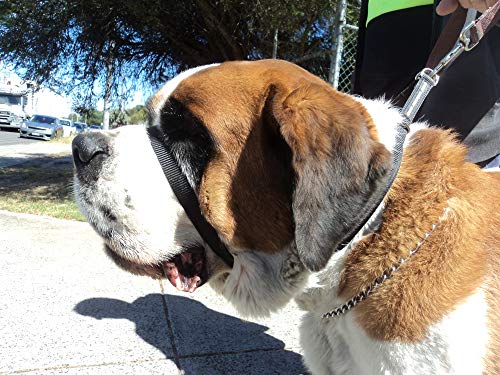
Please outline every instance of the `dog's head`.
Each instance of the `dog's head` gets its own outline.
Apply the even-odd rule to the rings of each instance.
[[[390,167],[390,153],[378,140],[372,119],[358,100],[338,92],[321,80],[293,64],[275,60],[255,62],[231,62],[189,70],[169,82],[151,99],[149,126],[161,126],[167,145],[197,194],[201,212],[236,258],[231,270],[205,244],[185,214],[166,179],[150,144],[144,128],[131,126],[108,132],[83,135],[76,138],[73,147],[76,168],[75,191],[77,202],[90,223],[104,239],[108,254],[122,267],[134,273],[160,278],[166,276],[178,289],[192,291],[207,279],[243,312],[260,315],[283,305],[302,287],[308,270],[317,271],[323,268],[337,245],[356,223],[356,218],[371,194],[379,188]]]

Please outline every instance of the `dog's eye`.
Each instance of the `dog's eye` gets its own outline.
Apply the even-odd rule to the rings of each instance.
[[[187,130],[186,123],[185,119],[180,116],[168,116],[168,119],[164,122],[162,122],[162,128],[166,135],[170,138],[178,138],[187,136],[188,131]]]
[[[162,120],[161,122],[163,130],[167,135],[172,135],[178,132],[183,130],[184,126],[183,126],[186,121],[182,113],[180,113],[169,106],[166,106],[162,112],[162,117],[161,115]]]
[[[167,137],[173,141],[188,139],[195,139],[200,137],[203,133],[203,127],[199,119],[194,116],[189,109],[188,109],[180,102],[174,99],[170,99],[165,105],[162,110],[161,117],[161,126]]]
[[[161,112],[160,125],[165,135],[164,142],[169,145],[170,150],[180,165],[184,165],[190,172],[189,178],[191,182],[192,186],[199,186],[204,169],[214,152],[216,145],[207,128],[199,118],[194,114],[182,103],[174,99],[169,99],[164,106]]]

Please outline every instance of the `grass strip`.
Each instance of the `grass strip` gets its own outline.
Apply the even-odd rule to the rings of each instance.
[[[73,171],[71,166],[55,166],[45,167],[38,164],[28,163],[5,168],[0,168],[0,209],[16,212],[19,212],[50,216],[58,218],[85,221],[83,216],[78,209],[74,201],[72,184],[73,182]]]
[[[50,140],[51,143],[58,144],[71,144],[76,135],[69,135],[71,136],[63,137],[55,137]]]

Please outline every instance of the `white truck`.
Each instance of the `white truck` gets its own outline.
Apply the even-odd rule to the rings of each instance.
[[[18,86],[0,84],[0,128],[8,128],[19,129],[21,125],[27,118],[25,110],[28,90],[22,88]]]

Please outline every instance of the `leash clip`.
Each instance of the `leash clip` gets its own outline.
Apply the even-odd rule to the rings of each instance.
[[[437,85],[439,81],[439,77],[434,70],[429,68],[425,68],[417,74],[415,78],[417,82],[410,96],[403,107],[401,113],[405,116],[408,121],[408,124],[412,122],[425,99],[432,88]]]
[[[425,68],[417,74],[415,78],[415,80],[419,81],[421,80],[425,80],[428,85],[433,86],[433,87],[437,85],[439,81],[439,76],[436,71],[429,68]]]
[[[461,43],[462,44],[465,51],[469,51],[473,49],[478,43],[472,44],[471,46],[470,41],[471,43],[470,33],[471,29],[475,26],[476,23],[477,22],[473,21],[468,24],[468,25],[464,27],[459,36],[459,43]]]
[[[470,39],[464,33],[462,41],[462,33],[459,40],[450,52],[443,57],[432,71],[431,70],[430,76],[434,78],[440,72],[452,62],[463,52],[467,50],[469,43]]]

